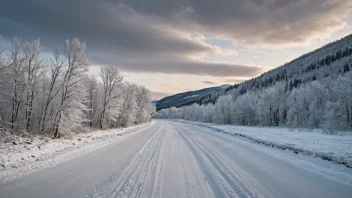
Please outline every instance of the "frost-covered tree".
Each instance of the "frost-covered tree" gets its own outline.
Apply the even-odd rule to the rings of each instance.
[[[215,110],[214,114],[213,119],[215,122],[215,123],[226,124],[231,124],[232,122],[231,114],[233,103],[232,96],[230,95],[226,95],[228,96],[224,96],[220,97],[216,103],[214,108]]]
[[[9,72],[10,76],[10,81],[12,85],[11,90],[11,96],[10,100],[11,108],[11,116],[10,121],[11,129],[14,129],[18,127],[17,119],[18,119],[20,112],[20,108],[23,103],[23,97],[25,89],[24,72],[24,66],[25,58],[21,49],[22,45],[19,39],[15,38],[14,38],[11,44],[11,53],[9,58],[10,60]]]
[[[84,104],[87,99],[87,94],[85,89],[83,85],[84,75],[88,68],[89,64],[88,58],[86,55],[86,44],[82,42],[75,38],[71,41],[66,40],[66,45],[63,54],[66,60],[66,70],[63,77],[61,88],[61,96],[60,101],[57,108],[58,108],[57,119],[56,117],[54,128],[54,137],[59,138],[62,133],[66,133],[73,130],[81,124],[84,120],[84,113],[87,109]]]
[[[135,123],[138,124],[150,121],[152,115],[155,111],[155,107],[152,105],[151,101],[150,92],[146,88],[142,86],[138,86],[135,96],[136,98],[136,118]]]
[[[258,109],[258,103],[257,96],[251,92],[249,92],[237,98],[234,103],[232,110],[232,123],[240,125],[248,125],[250,126],[257,125],[257,119],[258,115],[256,113]]]
[[[102,102],[100,120],[100,126],[103,130],[109,127],[108,125],[111,125],[112,122],[116,122],[119,115],[120,102],[119,99],[121,97],[121,93],[119,89],[120,88],[122,87],[123,83],[122,84],[123,77],[119,72],[117,68],[113,66],[102,66],[101,69],[100,76],[102,80],[103,84],[102,86],[103,90],[102,95]]]
[[[135,100],[138,87],[135,84],[131,83],[125,83],[121,88],[122,93],[120,103],[121,101],[121,105],[120,112],[117,119],[117,125],[123,127],[131,126],[135,121],[136,119],[137,107],[136,100]]]
[[[323,125],[326,129],[331,130],[352,129],[352,100],[351,102],[352,94],[352,73],[350,72],[345,75],[339,76],[336,81],[332,82],[328,85],[332,87],[329,89],[330,95],[329,93],[329,98],[325,106],[323,117],[324,118]]]
[[[56,107],[59,100],[60,92],[62,85],[62,81],[61,77],[63,73],[65,61],[64,61],[60,52],[56,51],[53,54],[53,59],[50,60],[44,70],[43,75],[41,91],[42,96],[41,105],[41,110],[39,118],[39,131],[42,133],[49,130],[53,125],[55,120],[53,115],[55,115],[57,110]]]
[[[98,91],[99,84],[96,76],[94,75],[86,75],[84,79],[84,84],[85,88],[87,91],[87,99],[86,104],[87,108],[86,115],[88,121],[88,125],[91,127],[93,127],[93,123],[96,118],[95,119],[95,115],[98,115],[98,110],[97,108],[99,105],[97,101],[97,99],[100,99],[98,95],[99,92]]]
[[[40,82],[40,75],[42,75],[42,60],[39,59],[40,49],[40,45],[39,40],[36,40],[31,43],[26,42],[23,48],[24,56],[24,72],[25,80],[24,78],[25,84],[25,106],[25,128],[28,132],[32,123],[32,118],[34,110],[33,103],[35,99],[35,98],[38,94],[38,85]]]
[[[6,71],[6,67],[8,66],[5,53],[5,49],[3,39],[0,35],[0,83],[4,76]]]
[[[227,124],[246,125],[251,126],[255,125],[270,126],[282,126],[312,128],[323,128],[328,131],[345,130],[352,130],[352,72],[342,72],[335,76],[330,76],[324,79],[311,81],[305,83],[298,86],[293,84],[291,90],[289,83],[276,83],[271,86],[241,94],[237,94],[219,97],[215,104],[200,105],[194,104],[178,108],[163,109],[157,112],[155,118],[184,119],[194,121],[218,123],[219,124]]]
[[[155,111],[155,107],[151,103],[149,90],[143,87],[128,83],[124,85],[123,78],[114,66],[101,66],[101,75],[98,77],[87,73],[90,63],[86,54],[86,44],[76,39],[67,42],[63,50],[55,50],[52,57],[42,55],[39,40],[35,40],[31,42],[22,42],[15,37],[11,42],[9,47],[5,48],[0,38],[0,125],[1,131],[9,131],[15,135],[33,134],[48,135],[57,138],[70,133],[78,131],[84,127],[107,128],[128,126],[149,121]]]

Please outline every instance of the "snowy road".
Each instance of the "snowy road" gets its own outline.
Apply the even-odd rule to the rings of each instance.
[[[215,133],[209,129],[188,124],[157,120],[154,125],[108,146],[74,159],[46,169],[35,172],[0,185],[0,197],[10,198],[15,197],[37,198],[44,197],[203,197],[334,197],[352,197],[352,184],[328,172],[319,171],[319,163],[315,164],[315,159],[305,161],[297,156],[298,163],[292,155],[287,152],[259,145],[237,138]]]

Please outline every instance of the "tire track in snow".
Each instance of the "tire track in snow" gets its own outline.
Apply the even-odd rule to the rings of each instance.
[[[352,191],[350,186],[322,176],[274,156],[270,152],[281,153],[285,155],[291,153],[265,147],[254,147],[252,143],[220,134],[216,134],[205,128],[176,123],[174,125],[166,121],[157,121],[155,125],[142,132],[125,139],[105,148],[60,165],[40,171],[35,174],[18,179],[11,183],[5,184],[0,191],[0,197],[85,197],[127,197],[151,197],[155,198],[162,197],[174,198],[179,197],[198,197],[202,198],[211,197],[305,197],[351,197]],[[340,167],[346,168],[341,165],[334,165]],[[350,171],[345,173],[350,176]],[[58,189],[57,184],[61,184]]]
[[[248,197],[247,193],[243,192],[247,190],[241,188],[239,182],[234,180],[231,176],[231,171],[223,168],[225,167],[212,155],[210,153],[204,152],[205,149],[200,145],[192,138],[188,135],[181,131],[179,127],[173,124],[172,124],[187,144],[192,151],[201,169],[203,170],[207,180],[213,192],[216,197]]]
[[[247,149],[240,144],[229,139],[224,136],[218,137],[210,132],[209,133],[196,126],[184,125],[175,124],[186,139],[189,139],[190,145],[200,152],[205,162],[208,160],[215,167],[209,166],[211,170],[219,170],[226,174],[219,174],[226,179],[230,186],[242,189],[245,194],[239,194],[236,196],[245,197],[334,197],[339,197],[335,195],[342,194],[346,195],[346,190],[341,186],[327,180],[316,175],[312,175],[309,171],[302,170],[284,162],[278,161],[270,156],[262,156],[262,151]],[[235,181],[234,185],[231,180]],[[219,169],[215,168],[218,165]]]
[[[158,164],[159,158],[160,156],[161,144],[164,133],[163,132],[163,127],[161,127],[152,137],[138,153],[127,168],[124,170],[119,178],[116,182],[117,186],[109,193],[108,197],[146,197],[148,194],[148,186],[153,184],[154,180],[151,176],[152,172],[156,172],[156,167],[158,167],[153,164]]]
[[[234,163],[233,159],[234,158],[230,159],[231,156],[226,155],[220,151],[219,153],[218,148],[224,146],[216,139],[210,139],[200,136],[186,135],[202,149],[208,151],[203,153],[214,165],[220,172],[225,179],[231,186],[236,188],[236,192],[241,192],[243,193],[238,195],[241,197],[279,197],[273,192],[261,181],[257,177],[241,167]],[[231,151],[236,153],[236,150]],[[215,148],[215,150],[211,148]]]
[[[115,185],[106,186],[107,193],[93,194],[91,197],[120,197],[151,197],[155,198],[160,197],[187,197],[191,198],[196,197],[213,197],[210,187],[204,182],[202,173],[199,169],[196,161],[187,145],[174,127],[168,123],[161,123],[160,128],[155,132],[138,152],[125,166],[109,183],[113,182]]]
[[[238,147],[235,147],[231,144],[226,144],[218,139],[214,139],[210,137],[198,136],[194,136],[194,139],[202,145],[213,145],[206,149],[208,153],[211,153],[211,157],[216,158],[216,160],[220,165],[232,174],[228,175],[244,190],[249,197],[281,197],[266,185],[266,181],[263,181],[263,178],[257,176],[255,172],[250,171],[247,166],[242,166],[236,163],[233,159],[234,155],[238,152],[241,153],[245,152],[246,157],[248,156],[249,159],[255,159],[252,153],[250,153]],[[256,168],[264,170],[263,167],[267,167],[271,165],[263,161],[257,162],[261,165],[253,164]],[[236,155],[236,161],[244,161],[246,160],[238,155]],[[228,149],[227,152],[217,150],[222,147],[224,146]],[[270,175],[266,175],[266,177],[270,177]],[[275,168],[280,169],[280,166]],[[191,126],[197,128],[197,126]]]
[[[164,149],[166,145],[165,146],[165,141],[162,141],[159,155],[159,159],[157,165],[155,174],[155,178],[153,187],[151,195],[151,197],[155,198],[156,197],[162,197],[162,190],[163,180],[165,169],[165,162],[164,155],[165,149]]]
[[[208,197],[212,194],[210,188],[206,185],[204,185],[203,179],[204,177],[197,164],[189,148],[175,128],[171,125],[168,125],[170,129],[169,129],[166,137],[168,144],[168,150],[166,158],[170,167],[170,164],[172,167],[167,169],[172,173],[168,175],[167,186],[166,192],[168,192],[167,196],[174,197],[187,197],[191,198],[196,197]],[[174,189],[170,188],[170,185],[174,187]],[[173,191],[167,191],[167,189],[171,190]]]
[[[187,166],[185,162],[184,156],[181,153],[181,161],[184,179],[185,179],[186,189],[187,197],[192,198],[193,198],[195,193],[194,191],[194,187],[191,182],[189,176],[190,178],[191,174],[188,170],[186,166]],[[178,147],[180,151],[182,151],[181,146],[179,140],[178,142]]]

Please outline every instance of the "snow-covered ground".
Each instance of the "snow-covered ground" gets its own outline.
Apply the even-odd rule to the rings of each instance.
[[[59,164],[0,184],[0,197],[12,198],[19,197],[33,198],[48,197],[63,197],[67,198],[76,197],[150,197],[154,198],[163,197],[173,198],[182,197],[196,198],[219,197],[261,197],[280,198],[313,197],[350,198],[352,193],[352,169],[340,164],[335,164],[325,160],[304,155],[297,155],[290,151],[277,149],[259,144],[254,144],[251,140],[222,133],[216,133],[213,129],[189,124],[164,120],[156,120],[154,125],[132,134],[105,147]]]
[[[196,97],[200,96],[197,94],[193,94],[195,95],[188,96],[183,99],[186,99]]]
[[[306,155],[310,155],[347,166],[347,167],[352,168],[352,132],[341,132],[331,135],[326,134],[320,129],[309,130],[307,129],[295,129],[279,127],[252,127],[228,125],[218,125],[210,123],[205,123],[193,122],[182,120],[175,120],[177,121],[210,128],[217,132],[225,133],[231,135],[245,137],[258,143],[284,150],[291,150],[296,153],[301,153]]]
[[[137,132],[141,129],[149,126],[154,123],[152,122],[126,128],[117,129],[113,129],[102,131],[101,130],[78,134],[66,139],[53,139],[41,137],[36,137],[32,139],[26,138],[17,138],[17,140],[4,144],[0,144],[0,181],[8,180],[14,177],[32,172],[39,169],[55,165],[62,162],[82,155],[108,145],[120,139],[125,137],[134,132]]]

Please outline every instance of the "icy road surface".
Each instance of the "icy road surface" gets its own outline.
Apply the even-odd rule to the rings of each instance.
[[[203,127],[182,123],[158,120],[154,125],[100,149],[49,168],[43,169],[7,182],[0,185],[0,197],[8,198],[15,197],[37,198],[44,197],[166,197],[264,197],[272,198],[279,197],[310,197],[352,197],[351,170],[343,166],[311,157],[294,154],[290,152],[263,146],[238,138],[216,133],[209,129]]]

